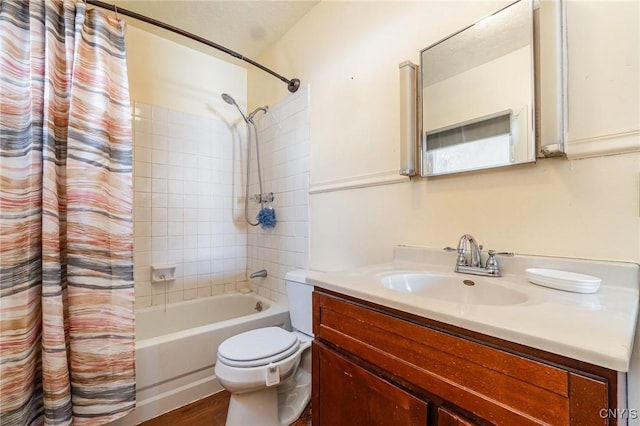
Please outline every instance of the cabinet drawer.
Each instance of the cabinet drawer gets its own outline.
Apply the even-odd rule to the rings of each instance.
[[[422,325],[321,293],[315,292],[314,297],[314,331],[316,338],[389,372],[400,380],[412,384],[456,405],[469,412],[493,423],[514,425],[543,423],[568,426],[570,413],[569,394],[569,373],[561,369],[443,332]]]

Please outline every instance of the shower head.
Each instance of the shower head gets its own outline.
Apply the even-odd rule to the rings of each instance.
[[[242,116],[245,122],[249,123],[252,117],[252,115],[249,119],[242,111],[234,99],[229,95],[225,93],[222,94],[222,99],[227,103],[236,107]]]
[[[257,108],[248,115],[248,119],[251,121],[253,121],[253,117],[259,112],[263,112],[265,115],[268,111],[268,106],[264,105],[266,106],[259,107]]]
[[[236,105],[236,103],[234,99],[229,95],[227,93],[223,93],[222,95],[222,99],[227,103],[231,105]]]

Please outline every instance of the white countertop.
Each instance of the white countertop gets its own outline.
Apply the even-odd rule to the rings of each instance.
[[[502,277],[488,278],[452,272],[456,256],[444,255],[433,249],[398,247],[393,262],[337,272],[309,272],[306,279],[308,283],[329,290],[459,327],[622,372],[628,372],[637,320],[639,295],[638,288],[639,266],[632,263],[591,261],[525,256],[517,256],[504,264]],[[380,274],[409,271],[450,273],[465,279],[491,280],[497,285],[507,287],[526,294],[528,301],[512,305],[481,305],[452,302],[404,293],[386,288],[380,283]],[[547,288],[530,283],[524,275],[524,267],[549,267],[594,275],[603,279],[600,289],[595,294],[580,294]],[[443,260],[449,261],[450,265],[444,265]]]

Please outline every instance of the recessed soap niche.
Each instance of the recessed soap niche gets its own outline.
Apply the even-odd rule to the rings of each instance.
[[[151,282],[154,283],[166,283],[164,282],[175,280],[176,264],[168,263],[164,264],[151,264]]]

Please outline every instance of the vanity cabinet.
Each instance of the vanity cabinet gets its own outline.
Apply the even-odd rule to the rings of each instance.
[[[598,425],[615,424],[614,419],[601,418],[609,409],[616,408],[617,372],[469,331],[322,289],[316,288],[313,298],[314,343],[313,348],[313,425],[336,425],[462,425]]]

